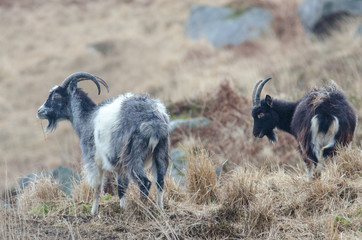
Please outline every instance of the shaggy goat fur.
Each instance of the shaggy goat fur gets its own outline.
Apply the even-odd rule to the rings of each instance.
[[[83,162],[87,173],[87,179],[94,190],[94,200],[91,213],[95,215],[98,211],[98,201],[101,190],[104,172],[108,171],[117,173],[118,191],[121,208],[125,205],[124,195],[131,178],[139,185],[143,199],[147,197],[151,184],[145,173],[145,169],[152,168],[157,188],[157,202],[160,208],[163,209],[163,202],[162,197],[164,182],[164,178],[169,162],[168,152],[169,148],[169,117],[166,112],[165,106],[157,99],[152,99],[147,96],[137,96],[129,93],[97,105],[77,86],[77,82],[88,79],[96,83],[100,93],[99,81],[108,88],[106,83],[99,78],[87,73],[74,73],[65,80],[61,86],[54,87],[45,103],[39,108],[38,113],[39,118],[48,120],[47,131],[55,131],[58,120],[69,120],[78,136],[79,136]]]
[[[297,140],[301,154],[307,166],[308,182],[313,175],[313,167],[316,168],[315,177],[320,177],[320,172],[323,167],[325,158],[334,154],[337,144],[344,146],[349,145],[352,141],[358,120],[355,112],[342,92],[333,81],[327,86],[320,88],[316,88],[305,94],[303,98],[296,102],[289,102],[273,99],[267,94],[264,100],[260,100],[260,94],[263,87],[271,78],[256,83],[253,94],[253,103],[252,116],[254,119],[254,124],[253,133],[255,137],[262,137],[266,135],[270,141],[276,141],[277,139],[273,129],[276,127],[293,135]]]

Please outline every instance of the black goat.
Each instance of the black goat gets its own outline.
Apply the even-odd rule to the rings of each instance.
[[[263,81],[261,79],[254,87],[252,99],[253,104],[252,115],[254,120],[253,135],[260,138],[266,135],[271,142],[277,141],[277,137],[274,131],[274,127],[291,134],[295,137],[299,145],[299,149],[307,167],[308,181],[310,181],[311,176],[319,177],[324,164],[324,158],[333,155],[337,144],[344,146],[349,145],[352,141],[357,124],[358,118],[354,110],[342,92],[334,82],[321,88],[316,88],[306,93],[302,99],[296,102],[289,102],[273,99],[267,94],[264,100],[260,100],[260,95],[264,85],[272,78],[268,78]],[[313,165],[317,169],[313,176]]]

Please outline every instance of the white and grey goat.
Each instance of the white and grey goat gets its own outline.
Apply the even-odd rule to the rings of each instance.
[[[164,178],[169,162],[169,117],[164,106],[159,100],[150,98],[146,96],[138,96],[129,93],[96,105],[83,90],[77,87],[78,81],[90,80],[95,83],[100,94],[100,82],[109,90],[105,81],[91,74],[83,72],[78,72],[67,77],[60,86],[56,86],[50,90],[50,95],[44,104],[38,110],[38,118],[48,120],[47,131],[55,131],[58,121],[63,120],[70,121],[80,140],[83,163],[87,173],[87,179],[94,190],[94,198],[91,212],[94,216],[98,211],[98,202],[102,186],[103,176],[105,171],[115,172],[117,176],[118,192],[121,207],[125,206],[125,200],[124,195],[131,178],[137,183],[141,193],[141,198],[147,198],[151,184],[145,173],[145,169],[152,167],[152,171],[157,188],[157,204],[163,210],[163,196]]]

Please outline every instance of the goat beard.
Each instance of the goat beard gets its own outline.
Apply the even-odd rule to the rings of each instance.
[[[48,124],[45,128],[45,131],[51,133],[49,132],[54,132],[56,130],[58,122],[56,119],[52,118],[47,118],[48,122]]]
[[[266,133],[265,134],[270,142],[275,143],[278,141],[278,140],[277,136],[273,130],[269,131]]]

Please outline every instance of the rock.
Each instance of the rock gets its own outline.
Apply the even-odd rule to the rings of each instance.
[[[215,168],[215,170],[217,177],[221,177],[220,176],[222,172],[222,167],[218,165],[216,165]]]
[[[11,208],[11,207],[16,201],[16,197],[18,193],[18,189],[15,187],[7,189],[2,193],[1,200],[2,198],[2,204],[1,204],[3,208]]]
[[[356,38],[358,36],[362,36],[362,24],[360,24],[356,29],[355,34]]]
[[[259,37],[262,32],[268,29],[272,18],[272,15],[265,9],[255,7],[247,9],[242,12],[226,7],[200,6],[192,6],[191,13],[185,27],[185,31],[188,36],[193,39],[200,39],[205,38],[215,46],[218,47],[223,47],[229,45],[238,45],[246,41]]]
[[[60,183],[60,188],[63,192],[69,196],[71,195],[71,192],[73,188],[74,183],[79,183],[80,179],[80,177],[78,173],[77,173],[72,169],[68,167],[63,166],[59,166],[50,172],[50,174],[59,185]]]
[[[11,209],[11,205],[7,202],[5,200],[1,200],[1,206],[5,209]]]
[[[104,56],[111,55],[115,50],[117,46],[116,42],[110,41],[103,41],[101,42],[95,43],[88,46],[88,50],[89,49],[98,53],[99,53]]]
[[[66,195],[70,196],[73,186],[74,183],[80,181],[80,177],[78,173],[75,172],[75,171],[68,167],[63,166],[59,166],[53,170],[48,172],[35,173],[29,174],[24,177],[20,179],[18,184],[19,190],[22,190],[27,187],[30,183],[34,182],[37,178],[42,177],[50,177],[54,179],[60,186],[60,188]]]
[[[171,132],[180,127],[186,127],[191,128],[198,127],[202,127],[206,126],[211,123],[211,120],[207,118],[203,117],[198,117],[200,118],[183,119],[179,119],[171,121],[170,124]]]
[[[20,179],[18,185],[19,189],[22,190],[26,188],[29,184],[34,182],[37,178],[42,177],[49,177],[49,173],[45,172],[39,172],[37,173],[32,173],[25,176]]]
[[[180,149],[176,148],[177,149],[173,149],[170,151],[171,163],[169,168],[170,174],[174,180],[184,187],[185,185],[185,177],[187,169],[186,156],[186,152]]]
[[[298,9],[299,16],[304,27],[308,32],[313,33],[319,35],[327,34],[331,29],[336,27],[338,22],[342,18],[347,16],[360,15],[362,14],[362,0],[304,0],[301,4]]]

